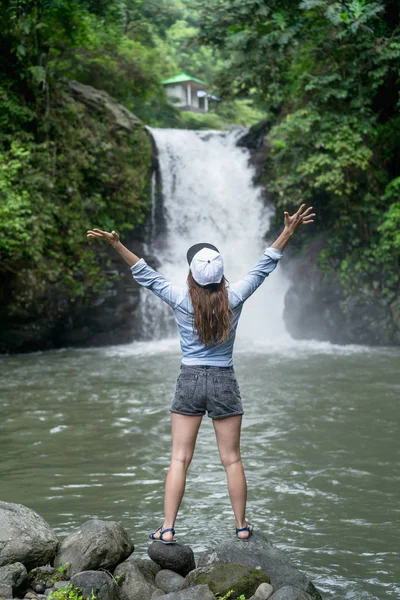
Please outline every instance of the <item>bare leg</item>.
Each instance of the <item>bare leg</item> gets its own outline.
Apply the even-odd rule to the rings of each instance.
[[[240,454],[240,434],[242,417],[238,415],[222,419],[213,419],[213,423],[216,435],[219,453],[223,465],[226,471],[227,477],[228,489],[236,523],[236,528],[242,528],[246,526],[246,521],[245,517],[247,496],[247,487],[246,480]],[[249,532],[245,531],[238,533],[239,537],[244,538],[249,537]]]
[[[191,462],[193,455],[198,432],[202,420],[202,416],[189,416],[171,413],[172,427],[172,454],[170,466],[166,480],[164,502],[164,520],[163,529],[168,528],[173,528],[185,488],[187,470]],[[172,540],[173,536],[172,532],[168,532],[163,535],[163,540]],[[154,536],[158,538],[159,534]]]

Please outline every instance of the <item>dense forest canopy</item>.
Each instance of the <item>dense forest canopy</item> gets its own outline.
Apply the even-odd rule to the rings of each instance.
[[[331,233],[321,259],[326,267],[340,270],[343,283],[356,289],[371,278],[383,293],[394,297],[399,284],[400,228],[400,45],[399,6],[398,0],[334,2],[327,0],[280,1],[240,0],[212,0],[202,3],[200,26],[202,41],[217,49],[230,65],[220,78],[220,94],[224,97],[245,97],[250,95],[266,110],[271,126],[267,139],[271,149],[268,173],[268,189],[273,193],[278,208],[309,201],[317,210],[322,226]]]
[[[278,209],[278,220],[284,208],[293,208],[303,201],[312,204],[318,213],[317,228],[327,236],[320,260],[322,267],[340,274],[342,285],[350,289],[371,286],[390,301],[399,290],[400,222],[400,131],[399,90],[400,46],[399,5],[397,0],[352,0],[344,3],[327,0],[35,0],[3,0],[0,5],[0,235],[1,271],[11,280],[22,267],[36,273],[35,281],[62,280],[72,295],[84,295],[100,271],[94,254],[81,234],[91,223],[107,228],[132,229],[145,221],[149,195],[150,154],[145,132],[133,134],[129,147],[122,147],[117,135],[107,139],[107,124],[86,123],[65,91],[65,81],[73,79],[104,90],[151,126],[224,128],[265,121],[269,154],[264,167],[264,181]],[[207,116],[181,112],[167,102],[161,81],[182,71],[203,79],[222,100]]]

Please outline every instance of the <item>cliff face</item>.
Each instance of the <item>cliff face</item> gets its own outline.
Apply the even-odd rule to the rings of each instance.
[[[52,130],[49,135],[54,157],[43,204],[50,214],[34,216],[46,228],[46,245],[40,259],[20,261],[2,275],[0,321],[0,352],[25,352],[74,345],[97,345],[127,342],[140,336],[138,320],[133,317],[139,302],[139,288],[132,278],[129,269],[104,243],[86,240],[86,230],[91,227],[118,230],[126,243],[139,253],[151,196],[152,149],[150,136],[142,123],[124,107],[118,104],[106,93],[73,81],[63,81],[53,96]],[[28,167],[43,175],[43,164]],[[29,245],[34,251],[36,242],[33,235]]]
[[[369,284],[361,288],[355,293],[349,293],[342,287],[338,275],[334,273],[324,274],[318,266],[318,256],[324,245],[324,236],[315,236],[299,257],[291,256],[286,268],[292,284],[285,296],[284,319],[289,332],[295,339],[314,339],[341,344],[394,345],[400,344],[400,300],[395,297],[385,300]]]
[[[290,244],[285,252],[288,259],[280,265],[286,272],[292,283],[285,296],[284,321],[289,332],[295,339],[314,339],[340,344],[395,345],[400,344],[400,300],[396,294],[383,298],[379,291],[378,282],[365,281],[365,285],[358,288],[356,292],[348,292],[342,285],[338,274],[334,272],[324,273],[319,266],[319,256],[329,236],[329,232],[312,236],[300,252],[294,251]],[[255,170],[255,182],[264,186],[266,201],[268,201],[268,148],[264,140],[270,124],[264,122],[250,129],[248,133],[240,139],[239,144],[249,149],[251,153],[251,162]],[[278,235],[280,231],[267,232],[268,240]]]

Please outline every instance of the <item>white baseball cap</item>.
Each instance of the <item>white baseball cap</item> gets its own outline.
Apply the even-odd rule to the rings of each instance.
[[[202,287],[212,284],[217,284],[222,281],[224,269],[223,260],[217,248],[210,244],[197,244],[189,249],[187,253],[187,257],[191,273],[195,281]]]

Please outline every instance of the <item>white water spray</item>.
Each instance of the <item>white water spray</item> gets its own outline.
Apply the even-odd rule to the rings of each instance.
[[[192,245],[199,242],[209,242],[218,247],[224,259],[225,275],[230,282],[236,281],[244,276],[248,270],[256,264],[266,246],[263,236],[268,229],[272,209],[265,206],[260,190],[252,184],[254,173],[248,162],[249,154],[247,150],[236,145],[237,138],[240,132],[204,132],[169,129],[151,129],[157,148],[162,187],[164,219],[167,229],[146,244],[148,253],[157,257],[160,263],[158,270],[176,285],[185,286],[188,270],[186,251]],[[240,345],[256,342],[285,341],[292,338],[286,333],[283,321],[283,299],[288,285],[279,266],[245,304],[239,326],[237,339]],[[152,330],[157,338],[172,334],[171,321],[172,311],[146,290],[142,292],[142,316],[148,332]]]

